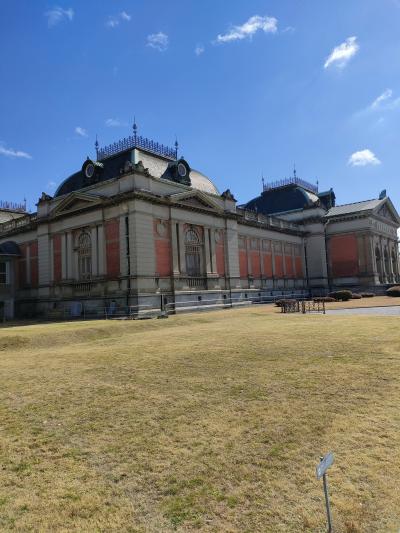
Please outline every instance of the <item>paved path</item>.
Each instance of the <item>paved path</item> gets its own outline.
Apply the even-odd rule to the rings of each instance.
[[[331,314],[348,315],[346,314],[355,315],[372,315],[395,316],[400,316],[400,306],[384,306],[380,307],[358,308],[344,309],[326,310],[326,314]]]

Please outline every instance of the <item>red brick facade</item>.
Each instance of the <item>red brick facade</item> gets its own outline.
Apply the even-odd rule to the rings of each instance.
[[[20,244],[21,257],[16,261],[16,269],[17,287],[21,289],[24,288],[38,288],[38,243],[36,240],[31,242]],[[28,280],[28,272],[31,274]]]
[[[271,253],[265,253],[263,257],[264,269],[264,277],[268,278],[272,278],[273,274],[272,265],[272,257]]]
[[[295,261],[296,277],[299,278],[303,278],[303,271],[302,260],[301,256],[297,256],[295,257]]]
[[[329,255],[331,266],[332,277],[344,277],[357,276],[359,273],[358,248],[356,235],[352,234],[348,234],[344,235],[338,235],[334,236],[329,239]]]
[[[248,266],[247,251],[246,249],[242,249],[240,250],[239,251],[239,259],[240,277],[247,277],[248,275]]]
[[[107,276],[110,278],[117,278],[120,274],[120,248],[119,225],[119,220],[117,217],[116,219],[112,219],[105,222],[106,255]]]
[[[153,231],[155,247],[156,265],[156,275],[162,277],[170,276],[172,272],[172,251],[171,242],[170,225],[167,221],[163,221],[159,219],[155,219],[153,222]]]
[[[283,256],[280,254],[276,254],[275,257],[275,278],[282,278],[284,277],[283,262]]]

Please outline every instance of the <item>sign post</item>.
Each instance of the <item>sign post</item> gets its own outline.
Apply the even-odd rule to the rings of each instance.
[[[320,463],[317,465],[316,472],[317,479],[323,478],[323,484],[325,499],[326,509],[328,525],[328,533],[332,533],[333,529],[331,512],[330,505],[328,488],[327,477],[326,473],[328,469],[334,462],[334,457],[332,452],[331,452],[320,458]]]

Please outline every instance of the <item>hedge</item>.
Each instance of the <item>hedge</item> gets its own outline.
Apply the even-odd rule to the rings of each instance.
[[[348,290],[339,290],[329,293],[330,294],[328,295],[336,300],[343,301],[347,301],[351,299],[352,297],[352,292]]]
[[[400,286],[394,286],[386,290],[386,292],[387,296],[396,297],[400,297]]]

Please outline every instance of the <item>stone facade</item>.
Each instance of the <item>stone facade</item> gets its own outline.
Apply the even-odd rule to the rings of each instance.
[[[238,206],[230,191],[220,194],[210,179],[190,168],[187,162],[135,147],[96,162],[96,172],[110,172],[91,180],[83,175],[91,162],[86,161],[81,172],[70,177],[62,184],[54,197],[42,194],[37,206],[37,212],[3,220],[0,224],[0,276],[3,267],[5,273],[0,284],[0,301],[5,302],[5,313],[8,317],[45,315],[66,316],[88,313],[102,315],[105,309],[130,308],[138,311],[193,302],[220,302],[283,294],[305,294],[310,290],[321,293],[338,286],[371,287],[399,281],[397,234],[399,218],[390,200],[385,196],[364,209],[362,205],[358,211],[325,207],[319,202],[300,210],[290,210],[273,215]],[[176,171],[185,176],[182,180]],[[91,169],[86,175],[93,176]]]

